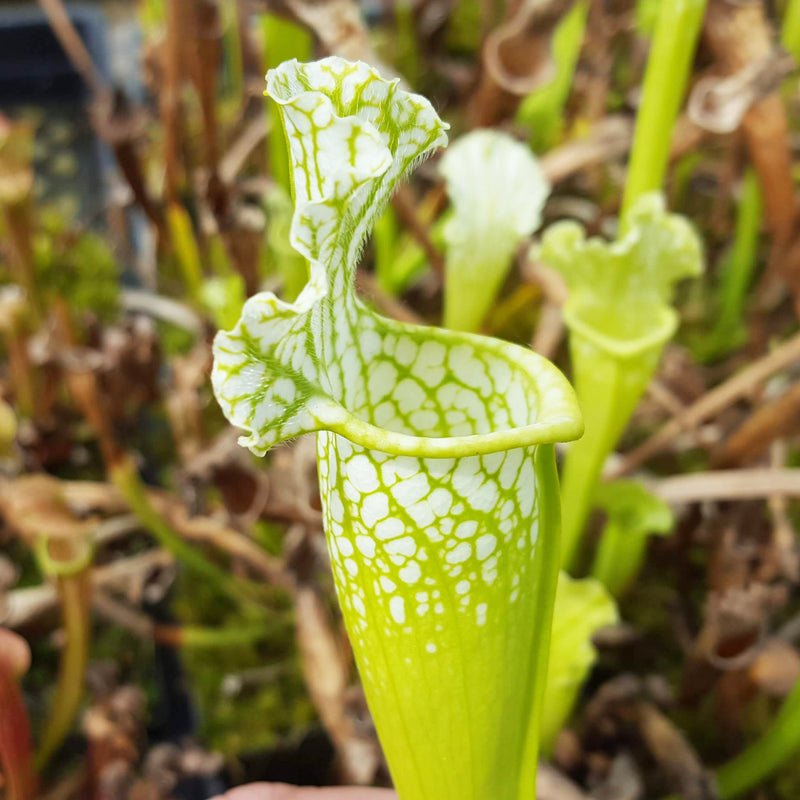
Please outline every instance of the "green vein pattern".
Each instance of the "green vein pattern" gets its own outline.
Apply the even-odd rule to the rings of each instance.
[[[367,65],[330,58],[310,64],[287,62],[267,75],[267,91],[281,107],[290,153],[295,201],[291,245],[309,261],[309,283],[292,305],[266,292],[249,299],[234,330],[216,336],[213,385],[226,417],[245,432],[240,441],[258,454],[299,433],[317,431],[319,477],[326,533],[340,602],[373,717],[401,800],[512,800],[531,796],[535,774],[539,713],[557,571],[559,505],[552,444],[580,436],[582,423],[572,389],[555,366],[526,349],[484,337],[395,322],[376,315],[355,296],[354,273],[364,241],[396,183],[418,161],[446,143],[445,127],[427,100],[385,80]]]

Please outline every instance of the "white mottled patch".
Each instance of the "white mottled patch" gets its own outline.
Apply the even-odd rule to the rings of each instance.
[[[409,508],[426,496],[430,492],[430,488],[427,476],[423,473],[419,473],[399,482],[392,487],[391,492],[397,502],[405,508]]]
[[[341,499],[337,493],[333,493],[330,497],[329,505],[328,506],[330,514],[333,520],[341,524],[344,519],[344,508]]]
[[[406,583],[411,584],[415,583],[421,578],[421,569],[417,561],[412,561],[398,571],[399,578]]]
[[[445,555],[445,560],[451,564],[458,564],[467,560],[471,554],[471,548],[469,544],[465,542],[461,542],[452,550]]]
[[[409,536],[404,537],[390,541],[385,546],[386,552],[392,555],[411,557],[416,553],[416,544],[413,538]]]
[[[402,624],[406,622],[405,602],[403,597],[395,595],[390,600],[389,607],[390,605],[390,612],[393,618],[398,624]]]
[[[452,504],[453,496],[449,491],[440,487],[433,490],[428,498],[428,502],[430,507],[436,516],[443,516],[449,512]]]
[[[435,516],[427,500],[423,499],[407,509],[407,512],[420,528],[426,527],[434,521]]]
[[[419,409],[425,400],[425,394],[418,382],[409,378],[405,378],[396,385],[392,394],[395,401],[403,414],[410,414]]]
[[[391,392],[397,381],[398,372],[394,364],[384,360],[377,364],[370,374],[368,381],[368,390],[372,404],[375,405],[384,397]]]
[[[346,557],[352,556],[354,552],[354,548],[352,542],[347,538],[343,536],[338,536],[340,537],[336,537],[336,543],[341,554]]]
[[[402,336],[398,341],[395,353],[396,360],[403,366],[410,366],[417,356],[418,348],[411,338],[407,336]]]
[[[374,492],[379,486],[378,476],[375,467],[365,455],[359,454],[350,459],[347,468],[348,476],[356,488],[363,494]]]
[[[477,539],[475,544],[476,554],[479,560],[483,561],[494,552],[497,542],[496,537],[491,534],[485,534]]]
[[[364,535],[360,535],[356,537],[355,542],[357,549],[367,558],[373,558],[376,550],[375,541],[372,537]]]
[[[495,506],[499,497],[499,491],[494,481],[488,480],[483,483],[477,491],[468,498],[471,507],[479,511],[490,512]]]
[[[477,531],[478,525],[477,521],[473,520],[469,520],[459,524],[456,528],[454,533],[457,538],[461,539],[465,539],[473,537]]]
[[[535,481],[533,465],[531,460],[527,459],[524,463],[520,471],[518,482],[519,490],[519,506],[521,514],[526,517],[529,516],[532,510],[535,494]]]
[[[373,527],[378,521],[385,518],[389,513],[389,505],[387,497],[383,493],[376,492],[367,495],[361,500],[360,509],[361,518],[366,526],[369,528]]]
[[[438,425],[439,419],[435,411],[429,409],[413,411],[410,417],[410,422],[414,429],[422,434],[423,432],[434,431]]]
[[[376,523],[374,531],[376,537],[380,540],[389,540],[398,537],[404,533],[405,527],[401,521],[395,518],[389,518]]]

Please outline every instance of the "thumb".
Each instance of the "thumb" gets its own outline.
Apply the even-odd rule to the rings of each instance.
[[[256,783],[234,789],[214,800],[398,800],[396,795],[392,790],[365,788],[313,788],[297,787],[281,784]]]

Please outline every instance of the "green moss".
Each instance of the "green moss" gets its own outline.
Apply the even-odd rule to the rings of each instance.
[[[261,547],[271,555],[279,555],[282,549],[284,536],[283,529],[275,523],[263,520],[258,520],[253,527],[253,536]]]
[[[166,356],[170,357],[182,355],[187,355],[192,349],[196,341],[195,335],[183,328],[159,321],[157,325],[158,340]]]
[[[67,303],[75,323],[79,325],[86,314],[93,314],[102,321],[112,320],[119,311],[119,273],[117,261],[110,247],[102,237],[90,231],[77,231],[71,230],[64,216],[51,210],[40,213],[40,226],[34,237],[34,257],[37,275],[37,284],[51,295],[62,299]]]
[[[296,650],[293,627],[287,624],[277,627],[273,635],[260,641],[217,648],[213,650],[183,648],[182,658],[191,686],[191,693],[200,714],[200,734],[205,745],[232,757],[244,752],[268,748],[297,729],[305,726],[315,719],[315,713],[306,691]],[[253,624],[252,616],[237,610],[202,580],[187,573],[181,575],[173,608],[181,622],[225,630]],[[287,597],[282,606],[271,612],[265,624],[287,619],[289,601]]]
[[[481,33],[481,0],[463,0],[453,6],[452,12],[449,17],[446,33],[446,45],[449,51],[458,53],[473,54],[479,50]]]

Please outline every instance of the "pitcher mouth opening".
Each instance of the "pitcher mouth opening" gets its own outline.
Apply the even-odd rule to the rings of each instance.
[[[529,388],[522,396],[516,386],[517,403],[525,403],[520,413],[526,418],[524,424],[503,418],[501,422],[488,418],[487,430],[466,433],[463,425],[443,426],[435,430],[421,430],[412,425],[377,424],[373,414],[331,403],[315,411],[321,429],[334,432],[361,446],[391,454],[432,458],[446,458],[488,454],[515,448],[575,440],[583,434],[583,420],[574,391],[560,370],[545,358],[524,347],[488,337],[441,329],[410,326],[383,319],[388,334],[408,335],[411,329],[416,329],[423,344],[435,340],[453,348],[465,346],[486,359],[500,359],[524,377]],[[466,371],[456,379],[465,382],[475,379]],[[503,394],[505,387],[493,387],[493,392]]]
[[[608,309],[604,306],[597,310],[590,304],[568,300],[563,309],[564,320],[571,330],[618,358],[623,359],[634,358],[654,347],[662,345],[673,336],[678,325],[678,316],[673,308],[657,303],[649,304],[638,311],[637,316],[626,318],[621,314],[614,317],[608,317]],[[604,315],[602,321],[595,318],[600,314]]]

